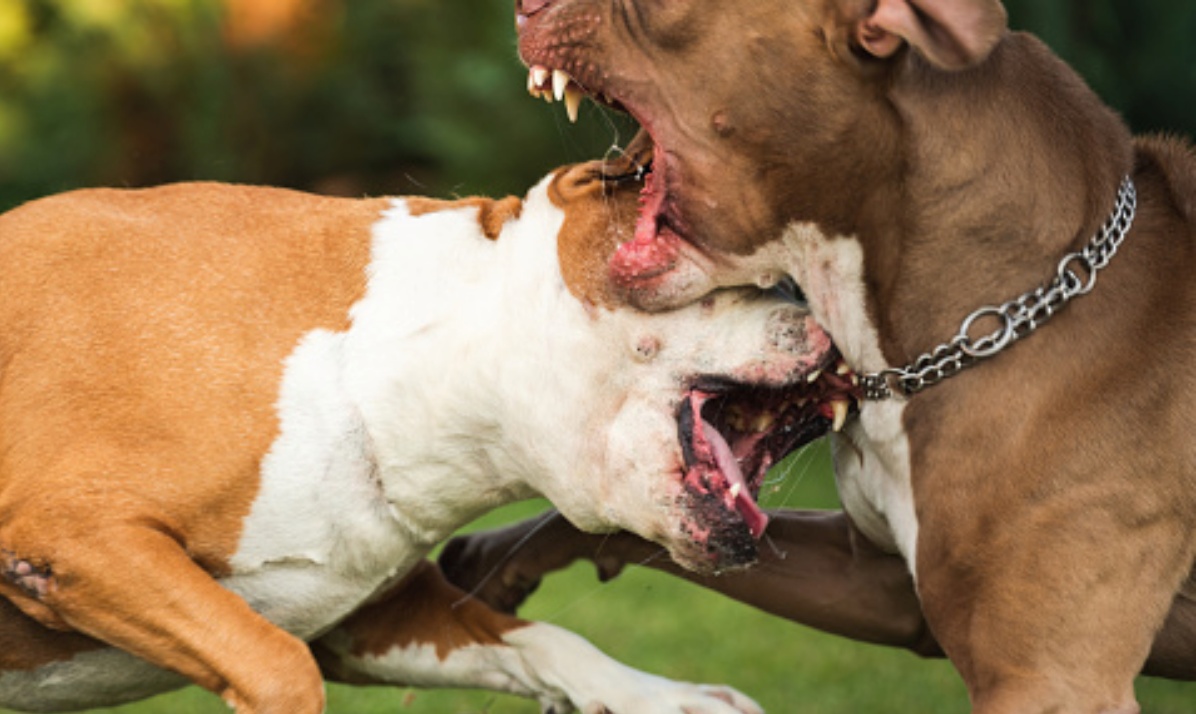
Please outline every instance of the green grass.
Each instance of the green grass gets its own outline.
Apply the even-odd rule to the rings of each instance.
[[[823,634],[764,614],[684,582],[642,569],[631,569],[611,584],[598,584],[591,567],[580,564],[546,581],[521,614],[531,618],[553,622],[582,634],[616,658],[643,669],[678,679],[731,684],[754,697],[772,714],[825,714],[966,712],[967,704],[965,689],[949,663],[923,660],[906,652],[860,644]],[[329,686],[329,714],[536,714],[538,705],[526,700],[482,691],[422,691],[398,688]],[[835,503],[825,449],[811,448],[790,463],[784,480],[769,489],[762,501],[771,506],[829,507]],[[95,711],[116,714],[216,714],[229,711],[217,697],[194,687],[132,705]],[[1171,682],[1141,678],[1138,690],[1144,714],[1190,714],[1196,710],[1196,684]],[[531,514],[544,504],[519,504],[482,519],[475,527],[486,527]]]

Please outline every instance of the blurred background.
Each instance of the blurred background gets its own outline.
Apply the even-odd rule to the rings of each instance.
[[[1,0],[0,5],[0,210],[43,194],[89,185],[139,186],[177,180],[208,179],[273,184],[347,195],[521,193],[552,165],[596,156],[614,143],[627,143],[631,130],[625,121],[586,103],[579,128],[566,125],[563,108],[535,103],[522,91],[526,75],[515,57],[512,0]],[[1165,129],[1196,135],[1196,5],[1187,0],[1015,0],[1008,2],[1014,26],[1036,30],[1140,131]]]
[[[280,185],[343,195],[520,193],[557,164],[595,157],[630,140],[634,126],[587,103],[578,127],[567,124],[562,107],[531,100],[524,91],[526,72],[516,60],[511,0],[0,0],[0,210],[51,192],[84,186],[140,186],[178,180],[207,179]],[[825,636],[645,571],[632,571],[610,585],[598,585],[590,568],[581,565],[549,581],[523,613],[578,630],[620,659],[676,678],[730,683],[753,695],[772,713],[965,712],[967,696],[948,664]],[[1196,4],[1188,0],[1009,0],[1013,27],[1035,31],[1084,75],[1138,132],[1166,130],[1196,136]],[[490,694],[331,687],[331,714],[394,712],[441,714],[536,712],[533,703]],[[768,506],[835,507],[825,449],[814,445],[780,466],[763,500]],[[1141,680],[1140,692],[1145,714],[1189,714],[1196,710],[1196,685]],[[193,689],[117,710],[123,714],[226,712],[215,696]],[[533,502],[487,518],[485,525],[532,514],[545,506]]]

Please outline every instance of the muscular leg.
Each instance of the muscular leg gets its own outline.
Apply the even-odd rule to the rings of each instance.
[[[639,564],[673,574],[776,615],[852,639],[907,648],[929,656],[940,652],[927,631],[905,560],[882,552],[861,536],[841,511],[773,511],[758,564],[747,570],[718,576],[701,576],[677,566],[659,546],[627,533],[597,536],[579,532],[556,512],[499,530],[453,539],[440,558],[448,578],[496,606],[512,612],[535,588],[544,574],[563,568],[579,558],[595,561],[603,580],[614,576],[627,564]]]
[[[650,714],[759,714],[760,710],[749,699],[727,688],[702,687],[669,681],[631,669],[608,658],[579,636],[551,625],[525,621],[495,611],[448,583],[434,564],[424,563],[377,601],[359,611],[311,646],[328,679],[355,684],[399,684],[429,687],[484,688],[538,699],[542,705],[561,711],[604,712]]]
[[[671,573],[778,616],[852,639],[909,649],[924,656],[942,656],[942,651],[928,627],[905,560],[878,550],[854,529],[844,512],[772,511],[766,537],[774,547],[762,547],[760,564],[748,570],[716,577],[700,577],[673,564],[660,547],[627,533],[604,536],[581,533],[555,512],[501,529],[454,539],[445,549],[440,562],[450,580],[500,609],[511,612],[534,590],[544,575],[580,559],[595,561],[602,579],[612,578],[627,564],[638,564]],[[1181,594],[1175,598],[1163,630],[1158,634],[1143,673],[1180,679],[1196,679],[1196,600]]]
[[[10,518],[0,533],[5,550],[6,595],[22,610],[45,625],[67,627],[135,655],[156,666],[176,672],[223,697],[242,714],[318,714],[324,707],[323,682],[306,644],[275,627],[194,563],[177,541],[152,524],[152,519],[121,521],[111,514],[103,520],[60,518],[30,509],[37,516]]]

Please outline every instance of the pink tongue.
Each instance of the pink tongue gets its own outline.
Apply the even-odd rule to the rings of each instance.
[[[738,493],[735,497],[735,506],[751,532],[754,538],[759,539],[764,532],[769,520],[767,515],[761,510],[753,499],[745,479],[730,446],[718,430],[702,418],[701,423],[705,438],[710,445],[717,465],[732,487],[739,485]]]

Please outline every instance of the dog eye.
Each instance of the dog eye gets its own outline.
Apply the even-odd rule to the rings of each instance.
[[[769,292],[782,299],[802,307],[808,307],[808,302],[806,296],[797,283],[791,276],[786,275],[783,279],[776,284]]]

